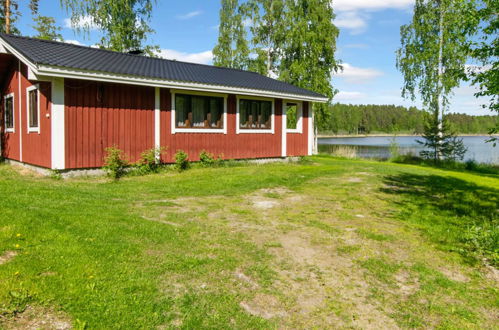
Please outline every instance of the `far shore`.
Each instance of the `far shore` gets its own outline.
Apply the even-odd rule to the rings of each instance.
[[[376,137],[419,137],[423,135],[411,134],[393,134],[381,133],[379,134],[353,134],[349,135],[349,134],[327,135],[322,135],[320,134],[316,137],[321,138],[355,138]],[[481,136],[485,137],[489,137],[491,135],[485,134],[458,134],[458,136],[464,137]],[[499,136],[499,134],[494,134],[491,136]]]

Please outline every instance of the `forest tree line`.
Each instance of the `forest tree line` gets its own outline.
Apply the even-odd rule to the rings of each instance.
[[[407,107],[392,105],[355,105],[338,103],[330,105],[328,120],[318,124],[321,134],[374,134],[378,133],[399,134],[422,134],[424,130],[425,117],[429,114],[414,107]],[[497,121],[497,115],[483,115],[477,116],[458,113],[450,113],[445,115],[452,128],[457,134],[487,134],[491,127],[495,125]]]

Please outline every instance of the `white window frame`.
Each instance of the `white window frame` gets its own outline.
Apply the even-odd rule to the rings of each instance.
[[[39,88],[38,84],[37,84],[26,88],[26,104],[27,124],[27,132],[30,133],[40,133],[40,126],[41,122],[40,111],[40,95]],[[37,92],[37,108],[38,122],[38,126],[36,127],[30,127],[30,126],[29,119],[30,121],[29,112],[29,108],[30,104],[29,99],[29,93],[34,90],[38,91]]]
[[[185,90],[171,90],[171,134],[182,133],[208,133],[223,134],[227,134],[227,101],[228,95],[226,94],[213,93],[209,92],[204,92]],[[223,128],[220,129],[216,128],[176,128],[175,101],[175,94],[191,95],[208,96],[218,97],[223,98]]]
[[[236,134],[246,134],[244,133],[256,134],[260,133],[265,134],[274,134],[275,130],[275,99],[271,98],[260,97],[252,96],[236,95]],[[267,101],[271,101],[271,129],[240,129],[240,100],[242,99]]]
[[[297,115],[297,121],[296,128],[294,129],[288,129],[287,126],[287,120],[286,122],[286,126],[285,126],[287,134],[288,133],[303,133],[303,102],[290,100],[283,100],[283,114],[287,114],[286,109],[287,105],[285,104],[289,103],[293,103],[297,104],[297,112],[296,117]]]
[[[15,94],[13,93],[11,93],[4,96],[4,118],[5,132],[8,133],[15,133]],[[6,106],[6,102],[8,98],[12,98],[12,117],[13,127],[11,128],[7,128],[6,121],[6,113],[7,115]]]

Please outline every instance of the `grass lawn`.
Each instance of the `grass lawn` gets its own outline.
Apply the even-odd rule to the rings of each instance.
[[[102,177],[59,180],[21,173],[14,167],[0,164],[0,328],[70,328],[357,328],[495,328],[499,320],[498,270],[489,264],[497,264],[497,242],[499,177],[372,161],[337,159],[323,156],[311,158],[305,163],[254,165],[209,169],[195,168],[182,173],[168,172],[140,177],[126,177],[116,183]]]

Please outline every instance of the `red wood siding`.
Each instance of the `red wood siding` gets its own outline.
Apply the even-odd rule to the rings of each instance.
[[[21,72],[19,75],[19,61],[14,61],[11,69],[7,76],[4,89],[2,93],[2,124],[4,119],[3,108],[3,97],[8,94],[14,93],[14,107],[15,133],[5,133],[2,138],[3,142],[2,156],[11,159],[43,167],[51,167],[51,124],[50,115],[51,107],[50,103],[51,89],[51,84],[47,82],[28,81],[27,76],[27,67],[21,63]],[[26,88],[35,84],[39,84],[39,93],[40,115],[39,119],[40,133],[27,133],[27,127],[28,119],[26,93]],[[20,134],[22,134],[22,159],[20,148],[21,144],[20,139]],[[21,82],[20,94],[19,91],[19,78]],[[21,101],[21,109],[19,109],[19,101]]]
[[[19,110],[18,87],[18,79],[19,77],[17,68],[18,64],[16,60],[9,70],[4,70],[8,73],[3,77],[4,81],[2,81],[4,87],[2,91],[0,108],[1,110],[2,136],[1,135],[2,143],[2,157],[19,161],[20,159],[20,140],[19,135],[20,129]],[[14,124],[15,132],[11,132],[9,133],[5,132],[5,125],[4,120],[5,116],[4,111],[4,97],[14,92]]]
[[[309,106],[309,102],[303,102],[302,120],[303,126],[302,133],[287,133],[287,156],[303,156],[308,154],[308,136]]]
[[[22,116],[22,130],[23,134],[22,143],[22,162],[49,168],[51,167],[51,121],[50,117],[51,105],[51,82],[32,82],[27,79],[27,66],[21,65],[21,92]],[[39,118],[40,132],[28,132],[28,128],[27,93],[26,89],[34,84],[38,84],[39,88],[39,103],[40,109]]]
[[[66,168],[89,168],[102,166],[106,147],[115,145],[126,153],[130,161],[136,161],[143,151],[154,147],[154,88],[119,84],[103,83],[79,80],[67,80],[65,82],[65,110]]]
[[[162,161],[173,162],[175,151],[182,150],[188,153],[190,160],[194,161],[199,160],[199,154],[203,149],[217,156],[223,155],[223,159],[237,159],[281,157],[282,153],[282,100],[276,98],[275,105],[274,134],[268,133],[244,133],[236,134],[236,95],[229,95],[227,99],[227,134],[219,133],[179,133],[171,134],[171,95],[170,91],[166,89],[161,89],[161,146],[167,148],[167,152]]]

